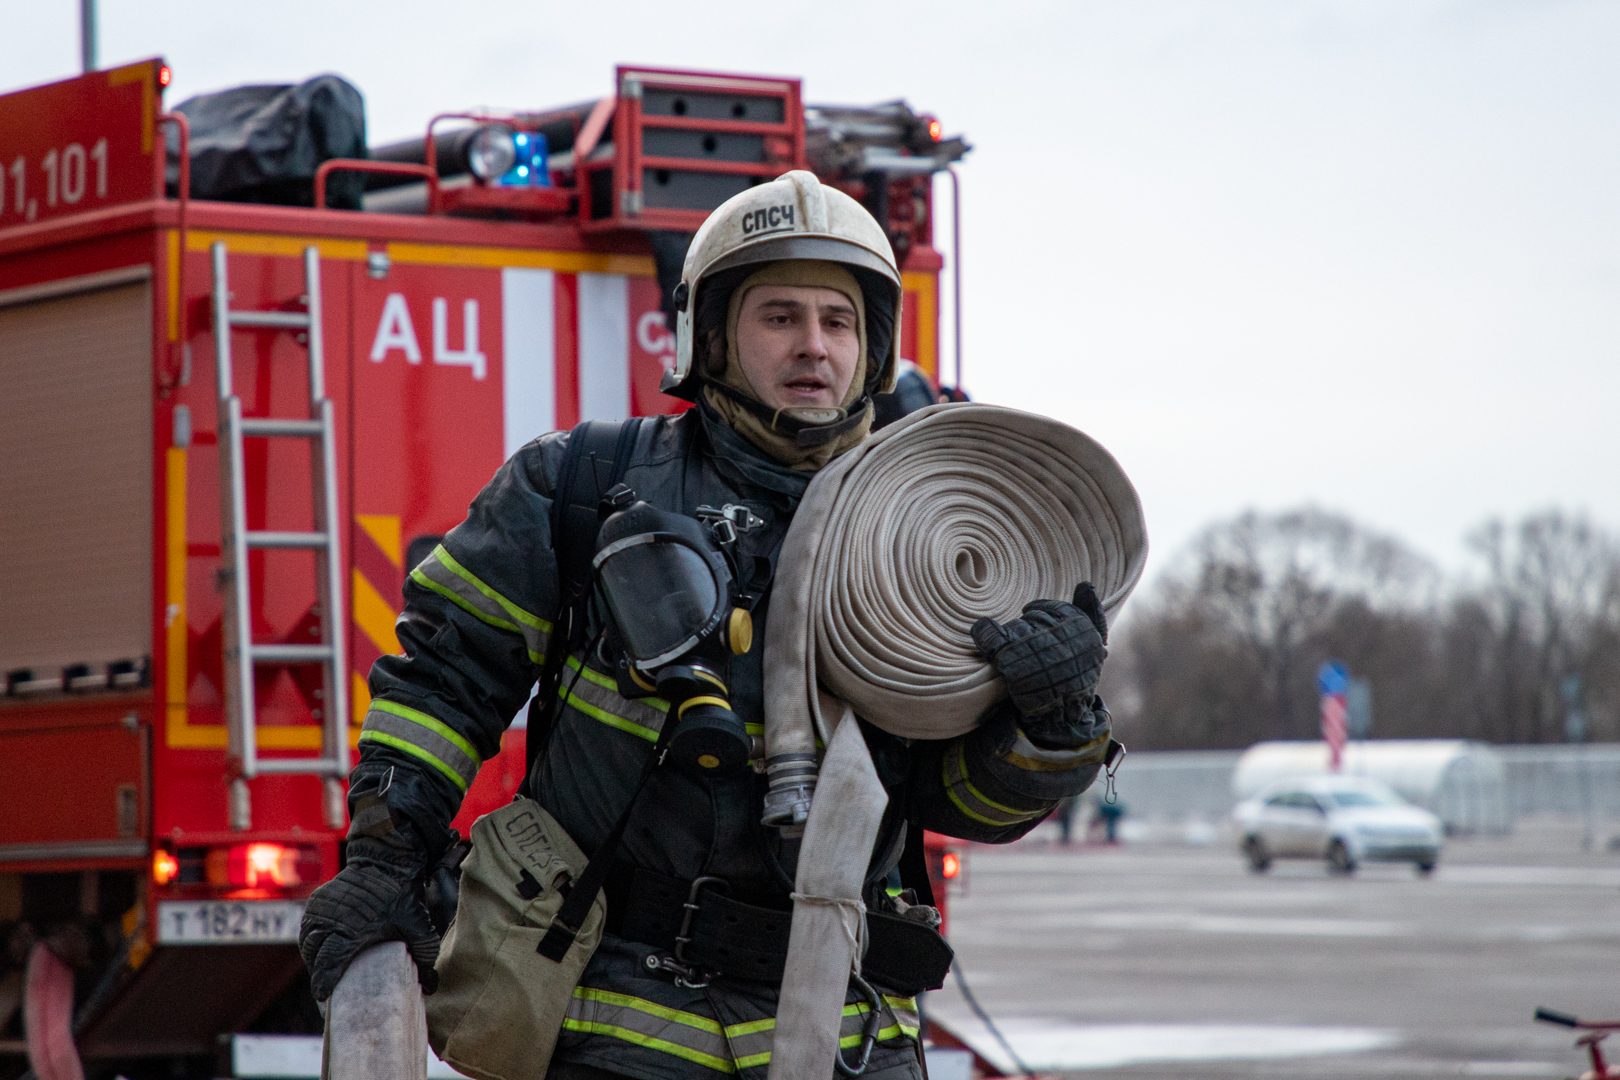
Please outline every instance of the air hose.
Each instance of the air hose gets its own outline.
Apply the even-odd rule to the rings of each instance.
[[[861,888],[886,799],[854,715],[896,736],[943,740],[969,732],[1006,693],[1001,680],[974,648],[967,629],[980,616],[1009,620],[1034,598],[1067,599],[1080,581],[1091,581],[1111,616],[1140,579],[1147,552],[1145,523],[1137,494],[1115,459],[1092,438],[1053,419],[993,406],[962,402],[928,407],[885,429],[818,472],[804,496],[779,557],[765,647],[766,823],[802,835],[792,930],[777,1018],[769,1080],[824,1080],[838,1047],[839,1025],[851,971],[858,972],[864,928]]]

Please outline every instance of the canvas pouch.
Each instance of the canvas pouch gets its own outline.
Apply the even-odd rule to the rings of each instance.
[[[425,999],[429,1042],[439,1057],[459,1071],[478,1080],[543,1080],[570,1002],[585,967],[600,942],[606,910],[604,897],[598,895],[578,934],[559,963],[536,951],[564,900],[564,890],[585,871],[588,859],[552,816],[534,800],[522,798],[477,820],[471,828],[471,850],[462,864],[456,913],[445,935],[435,967],[440,979],[438,990]]]

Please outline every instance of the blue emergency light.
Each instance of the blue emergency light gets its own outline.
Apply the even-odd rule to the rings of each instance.
[[[495,182],[499,186],[526,187],[550,187],[548,163],[548,143],[544,134],[537,132],[519,132],[513,133],[512,138],[515,154],[515,162],[512,168]]]

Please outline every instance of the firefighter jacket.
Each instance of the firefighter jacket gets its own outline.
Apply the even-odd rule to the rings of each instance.
[[[405,654],[378,660],[369,679],[373,698],[362,729],[350,800],[384,785],[391,811],[411,819],[432,847],[443,848],[448,826],[481,763],[500,751],[502,733],[530,696],[548,648],[560,595],[549,513],[569,434],[543,435],[516,453],[477,497],[467,516],[410,575],[397,632]],[[684,988],[646,962],[659,949],[631,937],[615,920],[615,905],[648,873],[657,881],[685,883],[706,875],[724,879],[729,897],[788,912],[798,845],[759,825],[766,779],[752,770],[716,779],[665,766],[654,773],[627,828],[608,890],[609,929],[576,990],[554,1058],[630,1075],[671,1080],[728,1073],[765,1080],[778,986],[723,976],[704,988]],[[910,742],[862,725],[890,802],[869,872],[873,903],[885,897],[882,884],[901,856],[906,824],[989,843],[1012,840],[1033,828],[1060,799],[1084,789],[1097,773],[1100,751],[1057,752],[1029,745],[1005,706],[990,722],[968,736],[936,743]],[[587,648],[567,658],[559,693],[562,700],[547,752],[530,778],[532,792],[587,854],[597,849],[627,804],[665,717],[665,702],[620,696],[608,658]],[[739,538],[743,565],[756,556],[772,565],[810,476],[771,463],[702,406],[680,415],[643,421],[622,480],[654,506],[691,515],[702,505],[744,504],[765,523]],[[892,995],[867,1076],[917,1076],[917,1013],[913,1000]],[[731,704],[752,733],[762,733],[762,646],[769,592],[755,608],[754,647],[731,663]],[[867,1006],[853,995],[845,1014],[846,1046],[856,1044]]]

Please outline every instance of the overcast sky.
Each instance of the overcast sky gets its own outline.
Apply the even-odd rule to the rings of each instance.
[[[809,102],[872,103],[903,96],[976,146],[964,166],[965,382],[976,398],[1047,413],[1087,430],[1115,452],[1142,492],[1159,566],[1205,522],[1242,511],[1318,503],[1402,536],[1452,569],[1466,562],[1461,536],[1479,520],[1558,504],[1620,527],[1620,50],[1620,5],[1609,0],[1336,0],[1043,3],[821,1],[812,5],[628,0],[570,3],[101,1],[103,65],[163,54],[176,72],[168,102],[227,86],[339,72],[364,91],[374,144],[418,133],[432,113],[474,105],[544,107],[606,94],[617,62],[803,76]],[[8,3],[0,73],[6,90],[77,73],[77,0]]]

